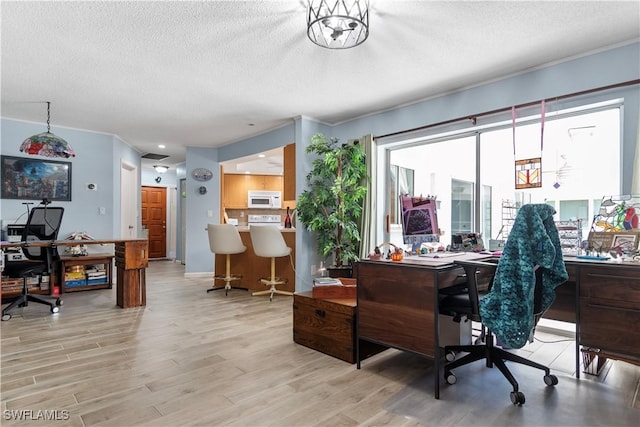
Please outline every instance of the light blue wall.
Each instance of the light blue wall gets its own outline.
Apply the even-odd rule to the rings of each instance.
[[[295,142],[295,135],[294,122],[292,119],[292,123],[254,137],[250,138],[219,148],[218,158],[220,162],[243,157],[284,146],[289,144]]]
[[[141,172],[141,185],[144,186],[169,187],[177,187],[177,178],[176,171],[169,169],[166,173],[161,174],[152,169],[143,169]],[[162,178],[159,184],[154,180],[158,177]]]
[[[213,272],[213,258],[209,248],[207,233],[205,231],[208,223],[220,223],[220,191],[218,149],[212,148],[201,148],[189,147],[186,154],[187,182],[186,198],[181,201],[186,204],[186,240],[185,269],[187,274],[194,273]],[[195,168],[206,168],[213,172],[214,178],[205,182],[196,181],[190,174]],[[205,195],[200,194],[199,189],[202,185],[207,191]]]
[[[118,138],[110,135],[72,129],[52,127],[50,131],[69,142],[76,153],[76,157],[64,160],[71,163],[72,198],[71,202],[63,201],[55,201],[52,205],[65,207],[65,211],[59,237],[63,238],[75,231],[83,231],[98,239],[109,239],[120,235],[120,160],[124,159],[139,167],[141,155]],[[46,129],[46,124],[19,121],[2,118],[1,123],[0,154],[5,155],[26,157],[19,149],[20,144],[26,137],[42,132]],[[26,211],[24,200],[2,199],[0,207],[0,219],[14,219]],[[97,184],[97,191],[87,190],[87,183]],[[98,214],[101,207],[105,208],[105,215]]]
[[[307,118],[302,117],[296,120],[296,193],[300,194],[306,186],[306,176],[311,171],[313,158],[305,152],[306,148],[309,144],[313,135],[320,133],[327,135],[332,135],[332,127]],[[319,266],[322,257],[316,251],[317,243],[314,235],[308,231],[298,222],[296,225],[296,290],[311,290],[312,284],[311,266]]]

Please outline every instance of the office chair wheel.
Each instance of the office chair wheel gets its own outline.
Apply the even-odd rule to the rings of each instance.
[[[457,381],[457,377],[453,373],[445,371],[444,376],[447,383],[447,384],[452,385],[456,383]]]
[[[50,310],[52,314],[53,313],[58,313],[60,310],[59,306],[52,306]]]
[[[445,354],[445,360],[449,362],[450,362],[454,361],[456,357],[456,353],[453,351],[447,351]]]
[[[548,374],[543,377],[544,381],[547,386],[554,386],[558,384],[558,377],[552,374]]]
[[[10,315],[12,314],[6,313],[8,314],[3,314],[1,319],[2,321],[6,321],[10,320],[12,316]]]
[[[522,392],[518,391],[515,391],[510,393],[510,397],[511,401],[514,405],[523,405],[525,402],[525,396]]]
[[[57,298],[55,302],[56,306],[62,306],[63,304],[63,300],[62,300],[59,298]]]

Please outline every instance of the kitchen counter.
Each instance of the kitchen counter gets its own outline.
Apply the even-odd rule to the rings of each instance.
[[[243,253],[231,255],[230,260],[231,273],[235,275],[242,275],[242,279],[238,281],[234,281],[232,285],[238,287],[248,288],[250,292],[257,291],[268,290],[268,287],[260,282],[260,279],[270,276],[270,269],[271,267],[270,258],[258,257],[254,251],[249,232],[249,226],[236,226],[239,232],[243,243],[248,249]],[[293,292],[295,292],[295,273],[294,269],[295,261],[295,228],[287,229],[281,226],[281,231],[287,245],[292,248],[291,257],[280,257],[275,259],[276,276],[289,280],[286,284],[277,286],[278,289]],[[224,274],[226,266],[226,256],[216,254],[215,259],[215,274]],[[218,280],[215,287],[224,286],[223,281]]]
[[[249,226],[247,225],[238,225],[237,228],[240,233],[247,232],[249,232]],[[283,226],[279,226],[280,231],[284,233],[288,233],[295,232],[295,228],[284,228]]]

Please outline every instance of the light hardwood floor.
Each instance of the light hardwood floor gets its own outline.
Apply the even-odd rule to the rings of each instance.
[[[172,261],[153,261],[147,272],[147,307],[122,310],[115,306],[115,289],[64,294],[64,305],[60,313],[52,316],[45,306],[34,304],[14,311],[12,319],[1,324],[1,373],[2,425],[11,426],[280,426],[395,425],[400,426],[481,425],[637,425],[640,413],[637,397],[640,368],[621,362],[609,362],[600,376],[576,380],[573,374],[573,343],[553,335],[538,333],[551,344],[535,343],[521,351],[549,364],[561,381],[555,388],[544,387],[541,374],[513,368],[528,399],[523,407],[514,407],[508,399],[509,385],[496,371],[474,366],[457,369],[458,385],[443,385],[440,401],[433,399],[433,374],[429,360],[391,349],[364,361],[359,371],[355,366],[294,343],[292,337],[292,297],[254,297],[242,290],[206,292],[210,279],[184,279],[184,267]],[[57,415],[58,420],[43,419]]]

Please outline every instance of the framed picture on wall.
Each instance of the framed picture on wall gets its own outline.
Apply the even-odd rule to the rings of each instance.
[[[52,201],[71,201],[71,178],[72,166],[71,162],[7,156],[0,156],[1,194],[2,199],[42,200],[46,198]]]

